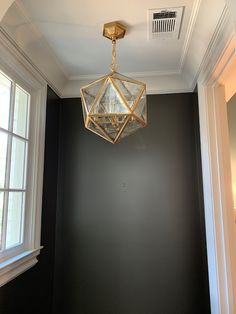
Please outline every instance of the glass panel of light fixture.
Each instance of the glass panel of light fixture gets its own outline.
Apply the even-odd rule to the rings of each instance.
[[[100,80],[99,80],[92,83],[87,87],[83,89],[82,90],[83,95],[85,100],[85,105],[88,113],[91,109],[94,102],[106,79],[105,78]]]
[[[100,127],[96,127],[98,126],[90,119],[88,125],[88,129],[89,129],[99,135],[103,137],[104,137],[104,133],[98,128]]]
[[[129,111],[127,107],[121,97],[118,93],[113,85],[109,80],[108,82],[107,80],[105,89],[97,103],[95,105],[93,110],[92,111],[93,114],[103,114],[124,113],[128,113]]]
[[[106,129],[110,137],[114,140],[117,136],[120,130],[123,126],[124,122],[125,121],[127,116],[126,115],[122,115],[120,116],[116,115],[116,116],[109,117],[107,120],[107,124]]]
[[[109,117],[101,117],[100,124],[108,135],[110,135],[108,136],[114,140],[117,135],[117,134],[119,130],[117,125],[116,122],[115,123],[117,117],[111,116],[107,116]]]
[[[119,89],[124,96],[130,108],[131,108],[132,110],[136,100],[137,100],[141,93],[143,89],[143,86],[133,83],[116,79],[114,80]]]
[[[142,128],[142,124],[133,117],[131,117],[124,130],[121,135],[121,138],[123,138],[133,133],[137,130],[141,128]]]
[[[117,72],[114,72],[114,74],[112,74],[112,78],[117,79],[124,81],[130,82],[133,83],[135,82],[136,84],[136,82],[141,85],[144,85],[140,82],[136,81],[133,79]]]
[[[144,92],[135,110],[134,111],[135,114],[145,122],[147,121],[146,104],[146,96],[145,92]]]

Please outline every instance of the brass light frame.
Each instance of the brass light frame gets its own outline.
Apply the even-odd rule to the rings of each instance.
[[[86,128],[110,142],[114,144],[124,137],[147,125],[146,98],[146,85],[141,82],[122,75],[117,72],[116,57],[116,40],[119,39],[124,38],[126,31],[126,27],[118,22],[112,22],[104,25],[103,36],[111,40],[112,42],[112,56],[111,73],[110,73],[87,85],[83,86],[80,90],[81,94],[84,123]],[[107,97],[110,102],[108,105],[107,101]],[[115,110],[119,108],[119,112]]]

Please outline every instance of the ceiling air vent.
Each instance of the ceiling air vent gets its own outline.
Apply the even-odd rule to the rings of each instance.
[[[178,7],[176,8],[154,9],[150,9],[149,12],[149,39],[166,38],[180,39],[179,38],[181,25],[184,8],[185,7]]]

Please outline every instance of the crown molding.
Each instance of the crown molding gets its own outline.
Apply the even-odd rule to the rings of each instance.
[[[57,95],[61,97],[62,95],[62,89],[58,89],[48,78],[35,64],[28,56],[5,31],[0,25],[0,41],[3,42],[4,42],[4,44],[11,47],[11,51],[13,48],[15,52],[15,55],[21,56],[22,59],[23,57],[24,63],[26,63],[47,83],[54,91]]]
[[[168,75],[176,75],[181,74],[180,70],[175,70],[177,71],[153,71],[135,72],[122,72],[122,75],[124,75],[128,77],[140,78],[153,77]],[[92,81],[98,79],[102,76],[106,75],[108,73],[103,73],[101,74],[81,75],[71,76],[70,75],[69,80],[74,81],[74,80],[85,81]]]
[[[203,66],[212,50],[217,49],[224,47],[227,43],[228,39],[232,33],[234,28],[231,17],[231,13],[228,8],[224,1],[218,0],[216,4],[215,9],[210,17],[206,10],[210,4],[211,0],[204,0],[201,7],[199,11],[199,18],[195,26],[194,31],[192,35],[192,39],[190,44],[188,50],[182,70],[182,75],[184,79],[188,84],[189,89],[192,90],[196,86],[199,75]],[[208,23],[209,19],[211,19],[211,23]],[[214,44],[217,42],[217,45]]]
[[[209,63],[209,59],[210,61],[213,57],[213,56],[217,55],[216,51],[224,51],[224,48],[228,46],[229,42],[233,40],[236,40],[233,24],[231,18],[230,20],[230,15],[229,8],[225,5],[220,18],[207,49],[205,54],[202,60],[197,72],[195,74],[192,81],[191,87],[196,86],[198,78],[203,68],[206,67],[206,63]],[[218,60],[214,60],[216,64],[216,62]],[[210,65],[207,66],[210,68]]]
[[[188,86],[183,78],[181,74],[171,74],[173,75],[168,75],[150,76],[142,77],[142,82],[146,84],[147,88],[147,94],[158,94],[192,92],[192,91]],[[63,90],[62,94],[62,98],[67,98],[80,97],[80,88],[85,85],[87,85],[91,81],[73,80],[68,80]],[[130,76],[135,79],[138,79],[138,77]]]
[[[179,67],[179,72],[182,73],[184,63],[185,63],[186,58],[189,47],[191,42],[193,30],[198,16],[199,10],[201,4],[201,0],[195,0],[192,11],[189,21],[185,38],[185,41],[183,46],[182,53],[180,58]]]
[[[18,0],[12,5],[9,14],[7,13],[2,20],[0,26],[0,32],[19,52],[25,59],[41,76],[56,93],[60,96],[62,95],[62,90],[68,79],[67,76],[55,54],[41,33],[28,16],[23,6]]]
[[[18,0],[15,0],[14,5],[22,15],[24,19],[27,24],[31,29],[31,31],[35,34],[36,38],[40,38],[43,42],[46,48],[48,53],[53,57],[54,61],[59,68],[68,80],[69,74],[63,64],[59,59],[52,48],[51,47],[46,39],[35,23],[33,22],[25,8],[22,2]]]

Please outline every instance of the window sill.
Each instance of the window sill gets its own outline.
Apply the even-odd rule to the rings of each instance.
[[[40,251],[42,248],[41,246],[40,248],[32,250],[28,250],[9,259],[1,263],[0,264],[0,287],[2,286],[19,275],[35,265],[38,262],[37,257],[40,253]]]

